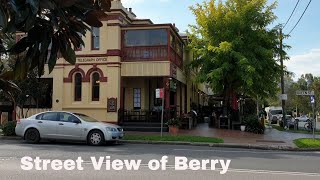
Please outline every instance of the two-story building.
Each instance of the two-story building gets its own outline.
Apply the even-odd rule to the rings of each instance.
[[[188,38],[184,35],[180,35],[177,28],[172,24],[155,24],[149,19],[138,19],[131,8],[127,9],[123,7],[120,0],[113,0],[112,5],[111,12],[108,12],[106,17],[102,17],[103,27],[99,28],[94,28],[83,37],[86,46],[76,50],[77,60],[75,65],[71,65],[61,58],[58,61],[52,73],[44,75],[44,78],[53,78],[52,110],[59,110],[83,113],[105,122],[123,124],[133,122],[157,122],[160,120],[161,100],[156,98],[156,89],[161,88],[165,88],[164,97],[164,104],[166,119],[171,117],[189,112],[192,105],[204,105],[207,101],[206,93],[208,88],[200,84],[193,83],[192,78],[192,73],[185,70],[185,65],[193,59],[192,53],[185,48]]]

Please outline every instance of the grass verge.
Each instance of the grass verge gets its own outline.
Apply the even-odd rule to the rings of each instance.
[[[310,138],[300,138],[302,139],[297,139],[293,141],[297,147],[302,148],[320,148],[320,139],[316,139],[314,140]]]
[[[126,135],[124,138],[124,140],[133,140],[152,141],[169,141],[192,142],[198,142],[217,143],[223,143],[224,141],[223,139],[219,138],[206,137],[196,136],[186,136],[182,135],[174,136],[169,136],[167,135],[162,137],[153,135],[151,136],[133,135]]]
[[[283,128],[277,125],[272,125],[272,128],[276,129],[280,131],[284,131],[292,133],[297,133],[308,134],[312,134],[312,130],[311,132],[307,132],[309,131],[303,129],[295,130],[289,129],[291,130],[286,130]],[[316,134],[320,135],[320,131],[318,130],[316,130],[315,133]]]

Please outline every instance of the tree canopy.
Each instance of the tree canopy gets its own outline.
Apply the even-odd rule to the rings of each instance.
[[[6,72],[6,75],[0,74],[0,79],[4,76],[8,77],[9,74],[14,75],[15,79],[24,79],[28,72],[36,68],[39,76],[43,75],[45,63],[48,62],[50,72],[52,71],[60,54],[69,63],[74,64],[76,60],[74,49],[84,45],[81,36],[86,34],[86,31],[91,29],[90,26],[97,27],[101,27],[102,23],[99,19],[106,11],[110,11],[111,4],[111,0],[0,0],[0,56],[6,53],[17,57],[13,73]],[[26,36],[22,38],[9,49],[5,44],[5,40],[19,31]]]
[[[209,83],[214,91],[227,97],[231,94],[242,94],[250,96],[254,98],[258,96],[262,98],[274,95],[279,87],[279,82],[282,69],[278,62],[275,59],[279,53],[279,26],[272,28],[268,28],[273,24],[276,17],[273,11],[276,7],[276,3],[268,5],[267,0],[226,0],[226,2],[212,0],[190,7],[196,18],[196,25],[191,25],[191,30],[190,37],[191,41],[190,46],[193,50],[196,57],[191,66],[198,70],[197,80],[201,82],[205,82]]]
[[[288,111],[293,111],[297,109],[298,113],[302,113],[307,114],[312,112],[312,105],[310,101],[311,101],[309,96],[297,96],[296,93],[297,90],[312,90],[314,91],[316,96],[315,100],[316,104],[316,110],[319,111],[319,107],[318,104],[320,103],[320,99],[319,95],[320,91],[320,78],[319,76],[315,76],[310,73],[309,73],[301,75],[295,82],[291,76],[286,76],[285,79],[285,92],[288,96],[288,100],[286,102],[286,107]],[[279,99],[279,97],[281,93],[279,92],[277,98],[273,99],[269,99],[269,104],[272,106],[281,106],[281,102]]]

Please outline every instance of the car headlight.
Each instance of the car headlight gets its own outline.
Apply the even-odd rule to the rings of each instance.
[[[112,127],[106,127],[106,130],[109,131],[113,132],[117,132],[117,129]]]

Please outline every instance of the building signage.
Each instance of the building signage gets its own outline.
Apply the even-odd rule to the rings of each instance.
[[[107,58],[105,57],[86,57],[82,58],[77,58],[77,62],[81,63],[86,62],[84,63],[89,62],[107,62]]]
[[[171,91],[176,92],[177,87],[177,83],[173,81],[170,81],[170,89]]]
[[[313,96],[314,95],[314,91],[301,90],[297,90],[299,91],[296,91],[296,95],[309,96]]]
[[[173,64],[171,64],[170,69],[171,73],[170,71],[172,77],[177,78],[177,66]]]
[[[117,98],[108,98],[107,101],[107,112],[117,112]]]
[[[156,98],[164,98],[164,89],[162,88],[158,89],[156,89]]]

